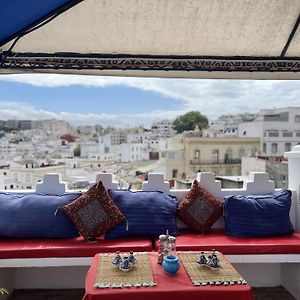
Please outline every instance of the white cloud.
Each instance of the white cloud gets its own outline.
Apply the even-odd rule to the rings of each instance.
[[[99,114],[92,114],[94,113],[85,114],[64,112],[56,113],[47,111],[22,103],[6,101],[0,101],[0,120],[15,119],[23,120],[28,119],[32,120],[53,119],[57,119],[64,120],[74,125],[91,125],[100,124],[104,126],[112,125],[118,127],[123,127],[134,126],[143,124],[144,126],[148,127],[155,121],[163,119],[171,119],[174,114],[173,112],[163,111],[156,111],[151,114],[144,113],[140,114],[127,115]]]
[[[119,126],[124,126],[139,125],[143,119],[144,125],[148,125],[155,121],[167,118],[174,118],[179,115],[191,110],[198,110],[202,113],[213,119],[222,114],[233,114],[245,112],[256,112],[260,109],[290,106],[300,106],[300,81],[272,81],[238,80],[208,80],[186,79],[146,78],[111,77],[43,74],[24,74],[20,75],[1,75],[0,80],[10,81],[29,84],[34,86],[45,87],[53,87],[79,85],[93,87],[124,86],[130,87],[145,91],[150,91],[178,102],[181,110],[171,110],[146,112],[142,114],[136,114],[120,116],[120,114],[112,115],[105,114],[97,115],[92,113],[87,115],[79,114],[72,114],[67,112],[55,113],[45,111],[32,107],[22,107],[22,118],[41,118],[42,116],[62,118],[72,123],[75,117],[77,124],[88,124],[97,123],[105,125],[112,124]],[[2,103],[0,106],[0,120],[4,115],[11,116],[18,113],[6,102],[6,109]],[[20,107],[21,103],[16,105]]]
[[[48,119],[55,118],[57,114],[50,112],[46,111],[27,105],[22,103],[7,101],[1,101],[0,104],[0,119],[2,120],[13,119],[13,118],[20,119],[28,119],[37,120],[41,119],[42,115],[44,119]]]

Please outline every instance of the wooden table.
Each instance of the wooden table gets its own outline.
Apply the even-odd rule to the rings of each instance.
[[[167,274],[157,262],[157,252],[150,252],[149,256],[154,279],[157,285],[153,287],[110,288],[101,289],[94,287],[95,281],[95,276],[99,259],[99,255],[96,255],[93,260],[92,264],[86,276],[85,285],[85,294],[83,300],[164,300],[168,299],[173,300],[199,299],[212,300],[254,300],[254,297],[251,288],[248,284],[242,285],[216,286],[193,286],[189,277],[182,264],[177,274],[173,275]]]

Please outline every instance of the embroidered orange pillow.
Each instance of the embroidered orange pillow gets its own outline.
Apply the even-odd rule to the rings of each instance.
[[[96,239],[96,237],[103,235],[106,231],[110,230],[125,220],[125,216],[120,211],[108,194],[101,181],[91,187],[88,191],[84,193],[77,199],[71,203],[62,207],[63,210],[75,225],[80,233],[86,241],[92,241]]]
[[[211,227],[219,218],[223,213],[223,202],[200,186],[200,184],[195,180],[192,185],[191,189],[183,199],[179,205],[177,211],[177,216],[181,219],[194,231],[204,233],[208,231]]]

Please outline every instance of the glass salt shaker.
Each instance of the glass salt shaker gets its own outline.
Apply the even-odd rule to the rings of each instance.
[[[168,239],[168,245],[169,255],[176,255],[176,238],[173,236],[169,236]]]
[[[164,255],[164,251],[167,246],[167,236],[163,234],[159,236],[159,240],[158,255],[158,263],[161,264],[162,264]]]

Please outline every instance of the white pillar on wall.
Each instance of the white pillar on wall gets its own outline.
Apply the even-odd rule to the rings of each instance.
[[[288,171],[289,189],[293,191],[294,194],[293,197],[294,202],[292,207],[293,211],[291,211],[291,218],[295,217],[296,224],[296,228],[294,229],[300,230],[300,193],[299,188],[300,190],[300,145],[296,145],[298,146],[294,146],[290,152],[286,152],[284,153],[284,157],[288,158]],[[295,214],[293,217],[293,213]]]

